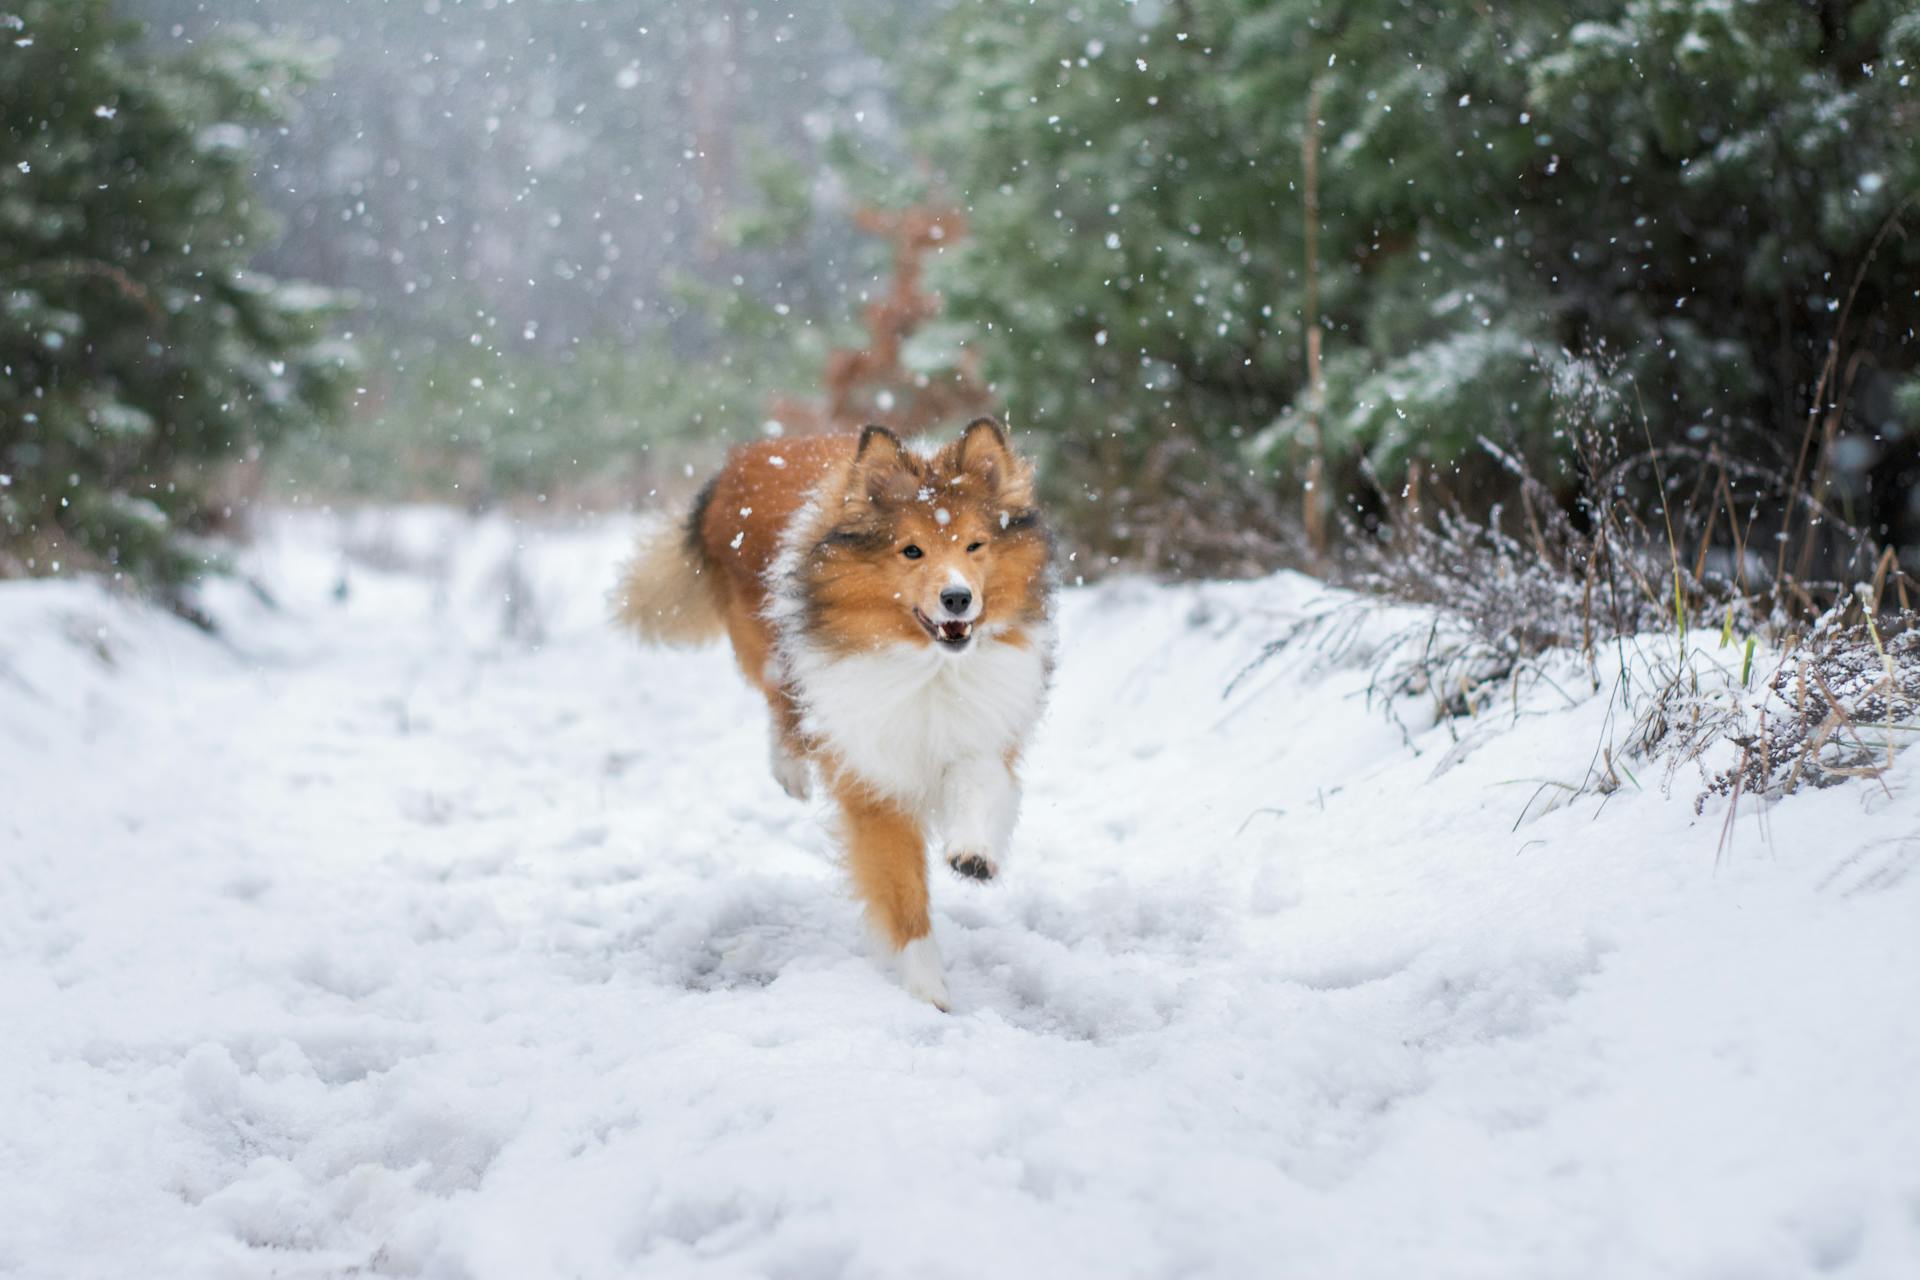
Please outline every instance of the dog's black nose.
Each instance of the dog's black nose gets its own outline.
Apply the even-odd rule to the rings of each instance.
[[[965,587],[956,586],[943,589],[939,598],[944,609],[949,613],[956,616],[963,614],[971,604],[973,598],[971,590]]]

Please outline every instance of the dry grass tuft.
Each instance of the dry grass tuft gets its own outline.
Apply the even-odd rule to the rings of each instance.
[[[1759,704],[1715,731],[1740,749],[1739,761],[1710,775],[1695,803],[1697,813],[1713,795],[1736,801],[1742,795],[1778,798],[1803,786],[1826,787],[1857,777],[1880,778],[1898,753],[1920,730],[1920,619],[1908,612],[1893,620],[1891,635],[1883,638],[1882,627],[1867,621],[1817,628],[1766,680]]]
[[[1882,776],[1898,751],[1920,732],[1920,623],[1912,609],[1916,586],[1894,557],[1823,505],[1813,489],[1710,452],[1648,447],[1627,455],[1605,433],[1569,424],[1580,484],[1572,500],[1539,481],[1522,462],[1488,440],[1481,443],[1517,482],[1518,502],[1475,519],[1453,501],[1425,499],[1417,469],[1393,496],[1380,484],[1385,512],[1374,531],[1348,530],[1350,550],[1334,581],[1360,593],[1296,624],[1262,651],[1236,681],[1286,649],[1310,644],[1325,661],[1371,664],[1369,699],[1413,741],[1403,713],[1422,699],[1459,746],[1440,762],[1438,773],[1479,737],[1456,726],[1496,711],[1525,714],[1530,689],[1549,685],[1569,705],[1607,690],[1610,711],[1584,778],[1543,783],[1549,809],[1576,797],[1640,786],[1634,766],[1648,764],[1666,791],[1688,765],[1700,770],[1699,812],[1716,796],[1729,800],[1723,848],[1744,797],[1773,800],[1800,788]],[[1783,541],[1797,527],[1822,531],[1833,578],[1810,582],[1752,552],[1756,527]],[[1425,606],[1421,619],[1378,640],[1375,599]]]

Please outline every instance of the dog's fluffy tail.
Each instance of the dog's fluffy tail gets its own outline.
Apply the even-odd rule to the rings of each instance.
[[[614,620],[650,643],[681,647],[700,645],[719,637],[724,629],[721,595],[722,584],[703,553],[698,534],[712,486],[703,491],[684,520],[660,522],[644,530],[633,558],[623,568],[611,598]]]

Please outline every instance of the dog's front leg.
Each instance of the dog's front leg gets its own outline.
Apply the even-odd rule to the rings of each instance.
[[[848,865],[856,891],[864,901],[869,921],[898,964],[903,983],[909,993],[945,1011],[950,1007],[940,954],[931,933],[925,844],[920,821],[849,775],[836,773],[830,777],[842,816]]]
[[[773,775],[786,793],[794,799],[805,801],[811,797],[811,773],[808,750],[799,709],[790,691],[782,686],[776,686],[767,692],[772,718],[770,741],[770,762]]]
[[[1004,864],[1019,805],[1019,788],[1012,761],[995,756],[966,758],[950,766],[945,776],[941,806],[949,866],[962,875],[984,881],[995,879]]]

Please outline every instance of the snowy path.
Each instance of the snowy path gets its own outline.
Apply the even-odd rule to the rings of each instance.
[[[1578,779],[1600,733],[1602,700],[1497,726],[1439,778],[1445,730],[1405,743],[1355,696],[1365,673],[1274,664],[1224,700],[1226,682],[1312,595],[1301,580],[1174,589],[1118,584],[1069,599],[1062,672],[1005,883],[988,889],[941,877],[934,904],[957,1010],[947,1017],[907,998],[869,960],[818,812],[787,801],[765,772],[762,715],[721,654],[638,653],[597,624],[619,528],[542,536],[502,578],[510,532],[414,512],[370,539],[339,603],[331,523],[287,520],[253,555],[283,605],[273,613],[223,588],[224,644],[74,585],[0,584],[0,1273],[24,1276],[1769,1276],[1920,1275],[1920,751],[1889,782],[1795,797],[1714,865],[1722,810],[1693,817],[1690,788],[1582,802],[1513,828],[1538,779]]]

